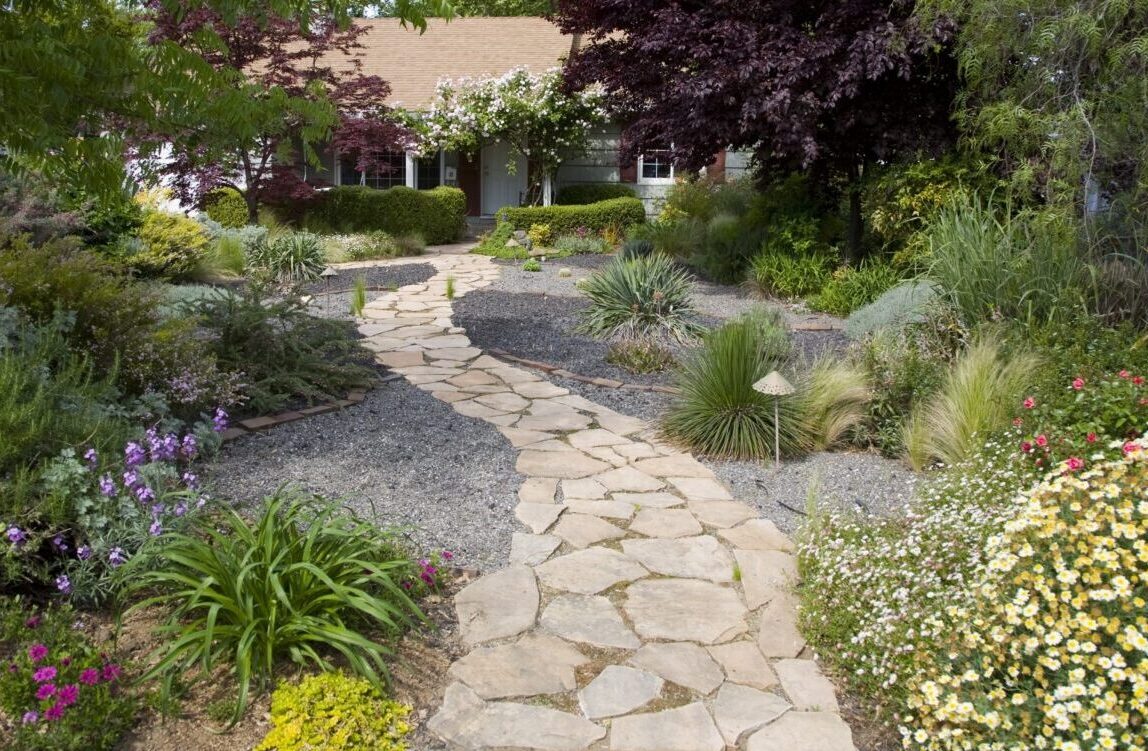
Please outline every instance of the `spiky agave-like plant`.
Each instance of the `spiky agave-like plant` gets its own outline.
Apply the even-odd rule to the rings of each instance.
[[[588,278],[580,287],[592,304],[583,314],[578,330],[596,338],[607,339],[670,339],[689,342],[703,333],[704,327],[697,321],[691,298],[693,284],[690,275],[663,254],[654,254],[646,257],[616,259]]]

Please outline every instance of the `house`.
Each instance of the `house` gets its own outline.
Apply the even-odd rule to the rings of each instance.
[[[450,20],[431,19],[424,34],[388,18],[357,20],[369,30],[361,39],[364,48],[358,52],[365,73],[383,78],[393,88],[388,105],[414,111],[427,109],[433,101],[439,81],[447,79],[497,77],[517,67],[539,74],[558,66],[574,52],[579,38],[564,34],[548,20],[535,17],[473,17]],[[490,216],[503,206],[523,204],[527,195],[527,167],[520,163],[513,173],[507,169],[510,148],[504,143],[489,143],[473,156],[443,151],[430,158],[399,152],[387,156],[391,169],[378,174],[360,174],[350,161],[327,149],[319,149],[322,170],[306,169],[305,177],[339,185],[365,185],[380,188],[404,185],[422,190],[446,184],[461,188],[467,195],[469,216]],[[619,154],[622,125],[609,123],[592,134],[589,152],[566,159],[546,193],[548,197],[566,186],[583,183],[628,183],[643,200],[652,214],[676,176],[667,149],[654,149],[642,154],[635,163],[621,164]],[[736,152],[721,153],[712,168],[732,178],[747,171],[747,155]]]

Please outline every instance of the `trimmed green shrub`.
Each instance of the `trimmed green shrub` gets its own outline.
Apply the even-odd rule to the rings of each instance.
[[[317,235],[304,232],[293,232],[283,234],[258,244],[252,248],[247,258],[248,266],[282,287],[317,279],[326,265],[326,255],[323,245]]]
[[[811,296],[807,301],[810,308],[837,316],[847,316],[857,309],[873,302],[884,293],[901,281],[901,273],[888,262],[869,258],[857,267],[842,267],[833,273],[829,281],[818,294]]]
[[[230,721],[237,722],[246,708],[253,683],[257,691],[268,687],[281,660],[332,669],[331,656],[337,652],[351,669],[381,691],[387,672],[385,659],[390,653],[386,640],[373,635],[393,636],[423,616],[401,585],[415,573],[415,566],[390,537],[372,524],[352,518],[338,505],[281,493],[266,500],[258,518],[252,523],[230,510],[220,519],[197,518],[189,534],[165,534],[161,539],[166,566],[151,570],[136,570],[131,561],[122,568],[133,592],[153,595],[133,606],[133,610],[156,605],[172,607],[168,622],[156,630],[163,643],[144,680],[162,676],[166,694],[176,679],[197,666],[209,676],[218,666],[230,668],[238,683],[238,696]]]
[[[702,347],[687,357],[676,382],[681,391],[662,418],[662,429],[667,437],[707,456],[744,459],[758,459],[774,455],[774,398],[757,392],[751,385],[773,370],[782,368],[789,358],[792,344],[778,311],[756,311],[731,321],[706,335]],[[790,395],[780,399],[781,451],[790,456],[805,450],[798,400]]]
[[[202,225],[186,216],[148,209],[137,232],[138,244],[128,243],[124,261],[144,276],[166,278],[180,278],[188,275],[200,264],[207,252],[209,238]]]
[[[585,205],[617,198],[636,198],[636,192],[627,185],[619,183],[601,183],[599,184],[579,184],[566,186],[559,190],[556,197],[555,203],[559,205]]]
[[[318,193],[303,209],[302,226],[317,232],[346,234],[370,232],[380,230],[396,236],[411,233],[419,233],[428,244],[435,245],[453,242],[461,236],[466,219],[466,196],[457,188],[442,186],[429,190],[417,190],[403,186],[380,190],[364,186],[339,186]]]
[[[242,195],[237,191],[231,188],[220,188],[213,191],[204,198],[203,209],[209,218],[226,228],[239,228],[248,224],[248,207]]]
[[[297,684],[282,684],[274,691],[271,701],[271,729],[254,751],[311,751],[317,749],[330,751],[407,751],[405,738],[412,728],[407,720],[412,707],[389,700],[368,681],[338,672],[327,672],[318,675],[306,676]]]
[[[617,198],[586,205],[565,205],[518,207],[508,207],[499,210],[498,215],[515,229],[528,230],[534,224],[548,224],[556,235],[575,234],[578,230],[583,229],[601,233],[611,227],[624,229],[631,225],[644,223],[646,219],[644,204],[638,198]]]
[[[700,335],[704,328],[695,319],[696,313],[691,303],[692,283],[690,276],[664,254],[629,260],[617,258],[587,278],[580,287],[592,304],[583,312],[578,331],[603,339],[669,338],[679,341],[688,341]]]

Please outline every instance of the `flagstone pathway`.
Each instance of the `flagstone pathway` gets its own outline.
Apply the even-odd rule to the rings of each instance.
[[[839,715],[834,688],[818,669],[795,626],[795,603],[788,590],[796,575],[792,543],[752,508],[735,500],[702,463],[660,442],[647,423],[613,411],[482,353],[451,320],[448,278],[457,297],[490,283],[500,272],[488,257],[446,254],[429,260],[440,272],[426,283],[404,287],[368,303],[360,329],[380,362],[466,415],[495,424],[518,451],[517,470],[525,476],[515,514],[525,530],[514,535],[508,567],[475,580],[455,597],[462,640],[471,651],[451,666],[443,704],[428,724],[453,750],[531,749],[541,751],[853,751],[851,731]]]

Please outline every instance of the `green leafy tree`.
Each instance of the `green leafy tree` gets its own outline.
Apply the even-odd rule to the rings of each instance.
[[[555,173],[564,158],[587,150],[589,129],[605,120],[606,115],[602,94],[595,86],[572,93],[563,86],[562,72],[555,70],[537,75],[519,67],[499,77],[483,79],[466,79],[440,83],[436,97],[423,124],[425,148],[439,148],[474,153],[486,142],[501,141],[511,146],[511,159],[506,168],[514,172],[517,157],[525,157],[533,170],[530,181],[535,203],[539,196],[537,189],[544,177]]]

